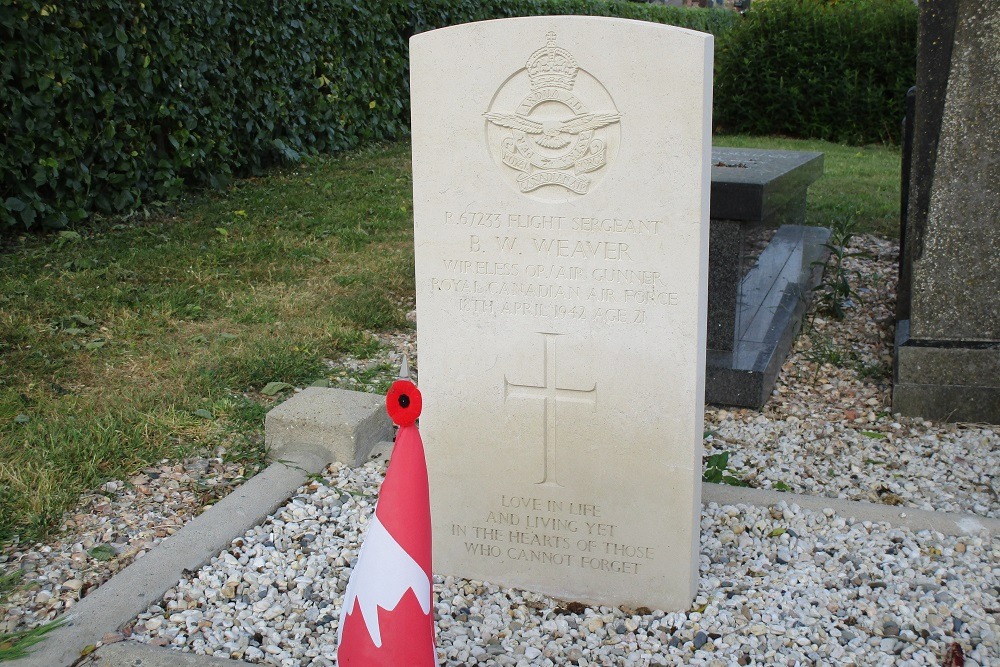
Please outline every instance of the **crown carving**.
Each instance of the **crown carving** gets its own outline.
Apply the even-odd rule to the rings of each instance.
[[[526,67],[532,91],[544,88],[555,87],[572,90],[577,72],[579,67],[574,57],[566,50],[555,45],[556,36],[555,32],[548,32],[547,37],[547,44],[532,54],[526,63]]]

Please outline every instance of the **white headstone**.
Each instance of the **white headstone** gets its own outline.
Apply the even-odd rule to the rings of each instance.
[[[644,22],[586,17],[542,17],[474,23],[421,34],[410,40],[419,377],[425,403],[421,424],[431,479],[435,572],[525,588],[572,601],[687,609],[697,588],[698,566],[710,174],[710,133],[713,41],[711,35]]]

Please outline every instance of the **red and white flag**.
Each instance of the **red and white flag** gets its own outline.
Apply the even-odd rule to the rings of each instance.
[[[386,397],[387,411],[399,428],[392,456],[373,516],[345,593],[338,633],[338,662],[341,667],[428,667],[437,665],[434,629],[431,560],[431,528],[428,479],[422,441],[415,422],[420,413],[422,401],[419,391],[409,380],[405,360],[400,378],[392,385]]]

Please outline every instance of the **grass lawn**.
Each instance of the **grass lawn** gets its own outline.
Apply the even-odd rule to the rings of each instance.
[[[282,395],[266,396],[260,391],[271,381],[299,386],[342,375],[336,361],[345,354],[365,359],[379,348],[372,333],[407,327],[404,314],[413,297],[412,214],[408,143],[309,160],[295,168],[236,183],[227,192],[201,195],[179,205],[122,221],[103,221],[76,232],[15,240],[0,252],[0,542],[44,540],[83,491],[128,474],[150,462],[223,447],[252,470],[263,462],[263,415]],[[899,192],[899,151],[888,147],[850,147],[822,142],[764,138],[716,137],[716,145],[825,151],[826,175],[810,189],[809,222],[821,225],[851,215],[861,231],[895,237]]]
[[[767,137],[716,136],[713,143],[717,146],[790,150],[817,151],[824,153],[824,175],[809,188],[807,211],[807,223],[830,227],[838,219],[849,218],[855,220],[858,233],[871,233],[887,238],[899,238],[900,166],[900,151],[898,147],[884,146],[853,147],[822,141]]]
[[[313,161],[264,178],[241,181],[225,193],[200,196],[170,211],[43,238],[27,237],[0,253],[0,541],[43,539],[83,492],[159,459],[225,446],[230,457],[244,458],[251,468],[263,460],[263,415],[274,400],[259,391],[274,380],[300,386],[332,375],[326,362],[344,353],[365,357],[378,347],[369,332],[405,327],[403,301],[413,295],[409,147],[404,144]]]

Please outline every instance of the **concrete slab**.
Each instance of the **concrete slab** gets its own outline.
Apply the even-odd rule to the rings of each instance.
[[[391,439],[392,425],[384,406],[384,396],[331,388],[310,387],[270,411],[265,419],[265,443],[272,460],[280,460],[285,457],[285,452],[306,447],[328,451],[332,460],[355,466],[367,460],[371,446],[380,440]]]
[[[760,507],[769,507],[782,502],[817,511],[830,508],[842,516],[864,521],[887,522],[894,526],[914,531],[931,530],[952,536],[979,535],[1000,535],[1000,519],[993,519],[969,514],[936,512],[904,507],[892,506],[841,499],[716,484],[706,483],[702,487],[703,503],[714,502],[720,504],[748,504]]]

